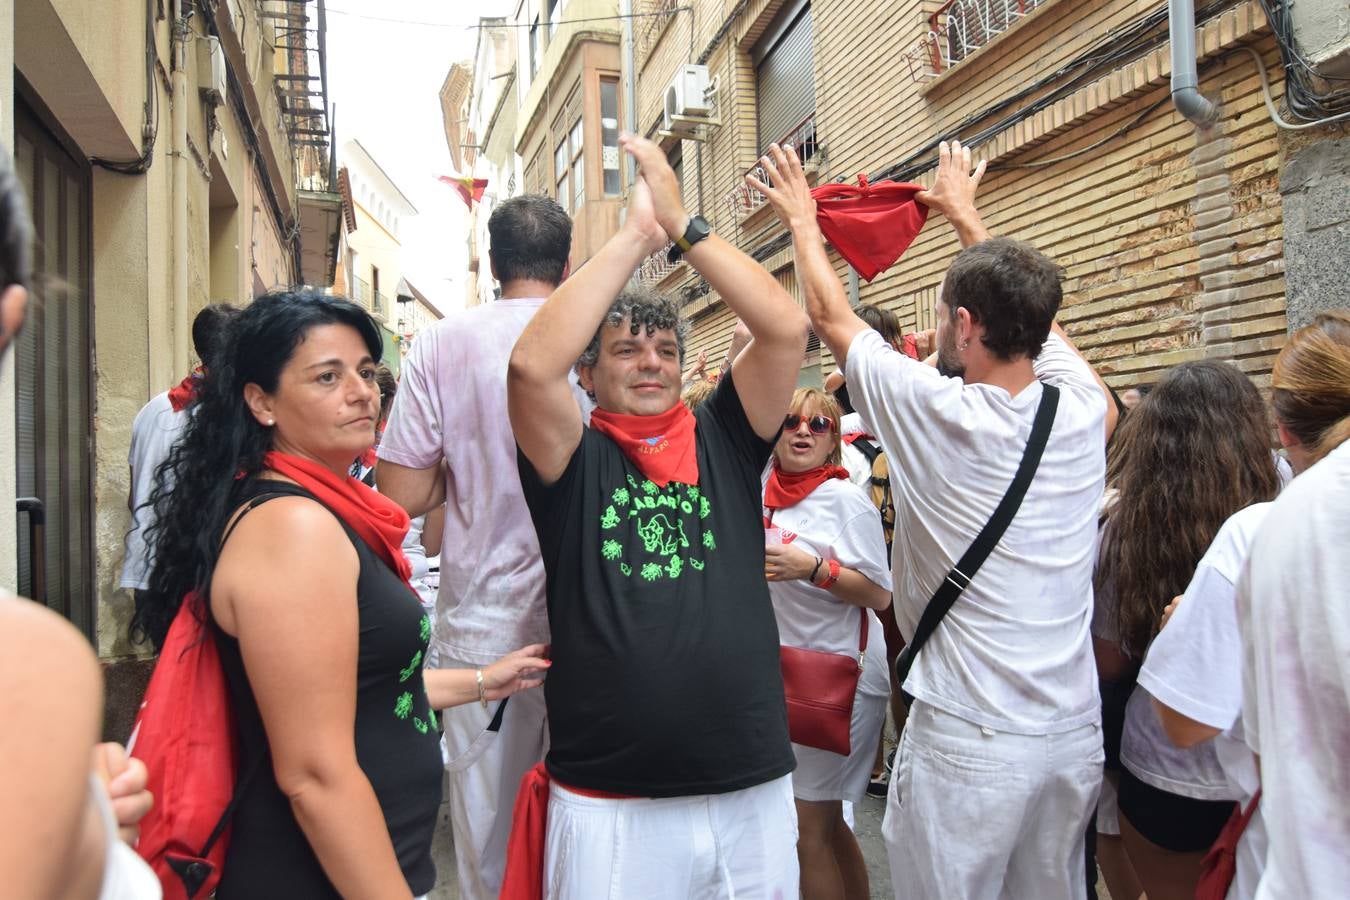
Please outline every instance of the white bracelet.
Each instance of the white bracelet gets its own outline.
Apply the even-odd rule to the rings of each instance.
[[[487,700],[485,692],[485,686],[482,669],[480,668],[475,671],[478,693],[478,697],[480,704],[485,711],[487,708]]]

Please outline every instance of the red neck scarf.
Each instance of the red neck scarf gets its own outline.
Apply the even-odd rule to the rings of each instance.
[[[263,462],[266,467],[297,482],[333,511],[375,551],[406,584],[411,576],[411,566],[403,554],[401,547],[410,525],[409,516],[400,506],[354,478],[338,475],[316,462],[285,453],[271,451],[265,454]]]
[[[672,481],[695,486],[699,483],[695,438],[695,417],[682,402],[677,402],[670,410],[655,416],[638,416],[618,414],[597,408],[591,414],[590,427],[609,437],[646,478],[663,488]]]
[[[195,402],[200,392],[204,379],[204,371],[203,367],[198,367],[176,386],[168,391],[168,398],[174,412],[180,412]]]
[[[799,473],[789,473],[782,470],[776,460],[766,484],[764,494],[764,506],[772,510],[782,509],[796,505],[823,483],[831,478],[848,479],[848,470],[842,467],[828,463]]]

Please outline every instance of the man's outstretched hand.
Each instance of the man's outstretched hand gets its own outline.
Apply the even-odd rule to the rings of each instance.
[[[745,182],[765,196],[783,225],[791,229],[813,226],[816,221],[816,203],[811,194],[800,160],[792,147],[781,148],[776,144],[772,144],[767,154],[760,159],[760,164],[768,179],[768,184],[750,175],[745,176]]]
[[[663,232],[664,239],[658,247],[683,235],[688,226],[689,217],[684,207],[680,184],[664,153],[658,145],[652,141],[626,133],[620,136],[620,146],[636,160],[639,171],[638,183],[634,185],[634,196],[630,201],[628,217],[645,214],[648,209],[634,209],[641,187],[645,183],[646,199],[653,221]]]
[[[939,162],[937,174],[933,187],[915,194],[915,199],[929,208],[944,215],[955,227],[964,246],[985,239],[989,236],[983,225],[975,204],[975,196],[981,179],[987,169],[987,162],[982,160],[972,169],[970,149],[954,139],[950,145],[944,141],[939,144]]]

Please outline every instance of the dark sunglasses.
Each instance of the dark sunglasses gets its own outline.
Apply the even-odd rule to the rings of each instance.
[[[834,419],[823,415],[815,415],[808,418],[798,415],[789,414],[784,418],[783,429],[789,432],[796,431],[804,418],[811,434],[821,435],[827,434],[833,431]]]

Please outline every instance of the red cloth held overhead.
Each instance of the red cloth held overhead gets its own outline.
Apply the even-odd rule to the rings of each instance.
[[[869,281],[896,261],[914,240],[926,221],[929,209],[914,199],[916,194],[924,189],[921,185],[886,181],[869,185],[865,175],[859,173],[858,184],[832,183],[817,187],[810,192],[817,203],[817,221],[825,237],[864,280]]]

